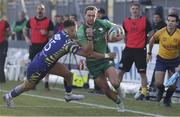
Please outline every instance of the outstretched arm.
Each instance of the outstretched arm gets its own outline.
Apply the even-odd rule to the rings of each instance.
[[[107,58],[114,59],[116,57],[116,53],[112,52],[103,54],[102,53],[98,53],[93,51],[86,51],[85,49],[81,48],[80,50],[79,48],[79,52],[78,50],[76,54],[77,54],[81,56],[92,58],[97,59],[102,59],[106,58],[109,59]]]

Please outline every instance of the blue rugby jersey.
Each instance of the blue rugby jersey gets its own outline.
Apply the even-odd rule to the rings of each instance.
[[[51,68],[58,60],[60,58],[66,54],[69,53],[76,53],[80,48],[80,46],[76,43],[69,39],[67,33],[66,33],[63,31],[55,34],[50,41],[46,44],[41,52],[37,54],[29,65],[27,71],[27,77],[29,80],[38,81],[42,79],[48,72]]]

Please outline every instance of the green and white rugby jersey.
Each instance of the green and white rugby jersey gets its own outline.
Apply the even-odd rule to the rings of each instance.
[[[93,28],[93,43],[94,47],[93,50],[99,53],[105,53],[109,52],[109,50],[107,46],[107,43],[105,37],[107,32],[114,24],[108,21],[109,20],[104,20],[96,19],[96,20],[92,28]],[[85,31],[86,31],[86,28],[89,28],[84,24],[80,25],[80,26],[77,31],[77,35],[76,33],[79,42],[80,42],[81,45],[83,45],[87,43],[87,39]],[[89,61],[93,62],[97,61],[96,59],[88,58],[87,57],[87,62],[91,62]]]

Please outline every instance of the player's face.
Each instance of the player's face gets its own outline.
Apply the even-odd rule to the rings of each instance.
[[[36,11],[38,16],[41,17],[43,17],[45,12],[45,8],[44,5],[41,5],[37,6],[37,7]]]
[[[101,19],[103,16],[101,13],[97,13],[97,19]]]
[[[171,16],[170,15],[167,19],[167,28],[172,29],[174,29],[176,27],[177,23],[176,18]]]
[[[97,11],[93,10],[88,10],[85,15],[85,19],[87,24],[91,26],[93,25],[96,19]]]
[[[153,19],[155,23],[157,23],[161,21],[161,19],[159,15],[154,15]]]
[[[69,38],[74,39],[75,37],[76,32],[77,28],[77,26],[71,26],[70,28],[69,26],[68,32]]]
[[[140,15],[140,7],[135,5],[132,5],[130,9],[130,14],[131,12],[132,17],[139,17]]]

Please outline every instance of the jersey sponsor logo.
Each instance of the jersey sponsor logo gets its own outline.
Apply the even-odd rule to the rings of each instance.
[[[104,32],[103,28],[101,27],[97,29],[102,33]]]
[[[176,43],[178,43],[178,39],[176,38],[175,38],[172,40]]]
[[[176,45],[164,45],[163,43],[163,47],[167,49],[168,50],[173,50],[178,48],[178,46]]]

